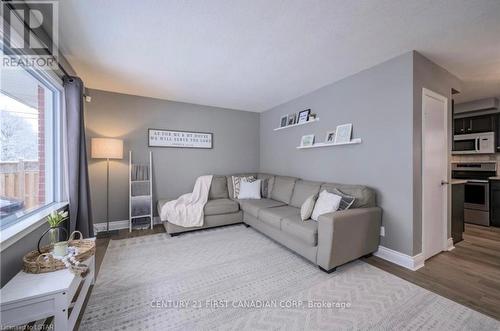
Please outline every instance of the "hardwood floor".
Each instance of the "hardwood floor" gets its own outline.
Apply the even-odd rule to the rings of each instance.
[[[362,259],[366,262],[435,293],[497,319],[500,320],[500,228],[476,226],[477,225],[465,224],[464,240],[456,244],[454,250],[441,253],[426,261],[424,267],[416,271],[411,271],[374,256]]]
[[[417,285],[470,308],[500,320],[500,228],[487,227],[465,224],[464,241],[455,244],[455,249],[450,252],[444,252],[426,261],[425,266],[417,271],[411,271],[387,261],[374,256],[362,260],[379,268]],[[110,240],[116,240],[165,232],[163,225],[155,225],[154,230],[137,230],[130,233],[126,230],[120,230],[118,235],[108,238],[100,238],[96,240],[96,276],[97,276]],[[92,290],[91,287],[75,327],[77,330]]]

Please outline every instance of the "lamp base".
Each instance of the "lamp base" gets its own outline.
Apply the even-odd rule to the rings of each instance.
[[[120,230],[109,230],[107,231],[102,231],[98,232],[96,236],[98,239],[103,238],[108,238],[115,235],[118,235],[119,231]]]

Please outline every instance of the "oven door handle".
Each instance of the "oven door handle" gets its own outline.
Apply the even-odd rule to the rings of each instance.
[[[490,182],[487,180],[480,180],[474,179],[472,180],[467,180],[467,183],[473,183],[486,184]]]

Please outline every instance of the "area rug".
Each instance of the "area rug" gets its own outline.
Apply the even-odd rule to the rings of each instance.
[[[110,242],[80,326],[81,330],[292,330],[330,330],[334,329],[377,330],[408,330],[423,329],[446,330],[500,330],[500,322],[417,286],[359,260],[340,267],[332,274],[323,273],[316,266],[252,229],[240,225],[196,232],[171,238],[165,233]]]

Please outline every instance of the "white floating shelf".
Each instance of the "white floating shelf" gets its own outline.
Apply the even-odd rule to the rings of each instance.
[[[306,122],[300,123],[289,125],[282,127],[275,128],[274,131],[276,131],[289,128],[295,127],[307,124],[311,124],[310,123],[319,121],[319,118],[315,118],[317,119],[310,120]]]
[[[361,138],[355,138],[357,139],[353,139],[349,142],[343,143],[336,143],[338,144],[330,143],[316,143],[310,146],[298,146],[295,148],[300,149],[306,149],[324,147],[336,146],[345,145],[359,144],[362,142]]]

